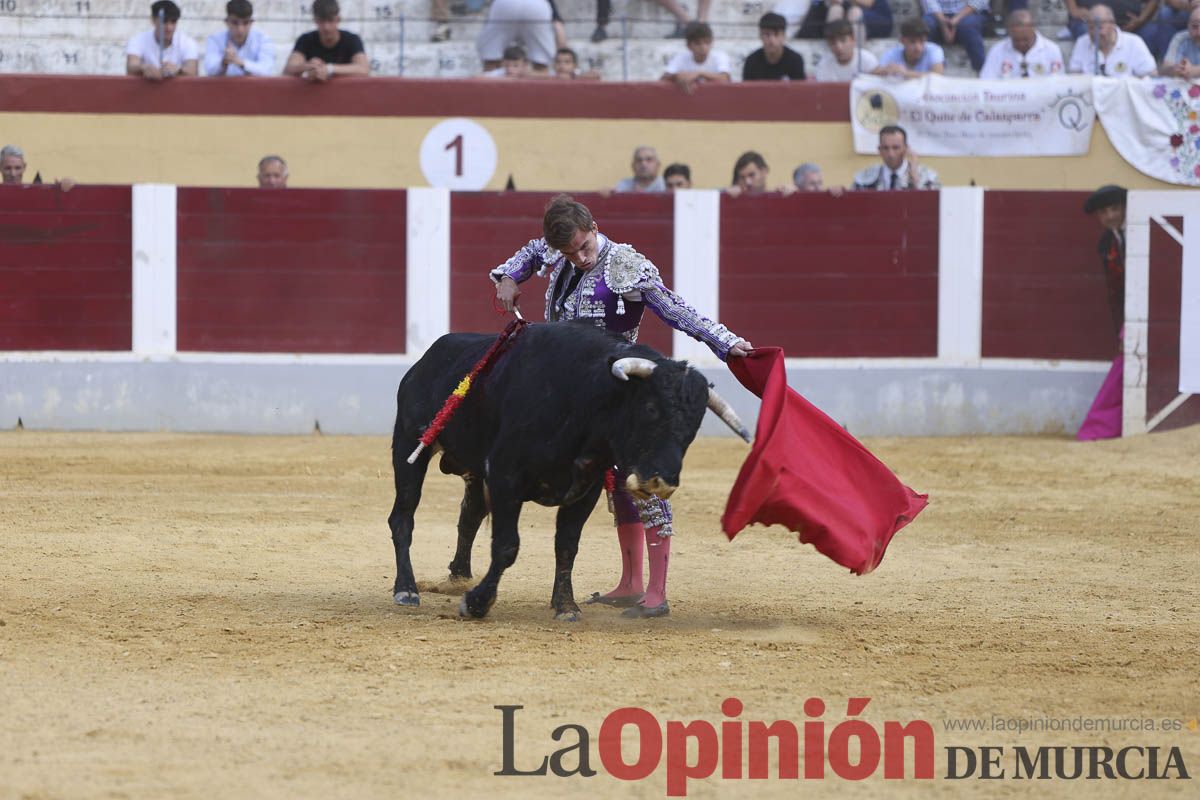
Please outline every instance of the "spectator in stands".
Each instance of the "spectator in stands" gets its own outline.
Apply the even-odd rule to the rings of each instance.
[[[698,85],[707,82],[729,82],[731,78],[732,63],[730,57],[723,52],[712,49],[713,37],[712,30],[705,22],[691,22],[686,26],[685,37],[687,52],[679,53],[670,60],[661,79],[673,82],[688,94],[693,93]]]
[[[0,173],[3,185],[23,185],[25,172],[27,168],[24,151],[16,145],[5,145],[0,151]],[[63,191],[69,191],[76,185],[74,180],[70,178],[62,178],[56,181],[56,185]],[[32,182],[37,185],[42,182],[39,173]]]
[[[679,4],[678,0],[654,0],[657,4],[673,15],[676,19],[675,27],[665,38],[681,38],[685,37],[686,25],[689,20],[686,10]],[[611,16],[611,0],[597,0],[597,8],[596,27],[591,36],[591,41],[596,44],[609,38],[606,28]],[[698,0],[697,20],[701,22],[707,21],[711,0]]]
[[[887,0],[833,0],[828,9],[825,21],[826,26],[833,22],[845,20],[856,28],[861,26],[866,38],[882,38],[890,36],[893,28],[893,15]]]
[[[1154,75],[1156,70],[1155,59],[1142,38],[1118,29],[1112,10],[1107,5],[1097,4],[1090,9],[1089,28],[1090,34],[1079,37],[1073,46],[1068,67],[1069,72],[1115,77],[1142,77]],[[1099,47],[1093,46],[1092,35],[1096,37]]]
[[[431,0],[430,8],[431,18],[434,24],[434,30],[430,37],[431,43],[439,43],[447,41],[451,38],[450,17],[450,7],[449,0]]]
[[[1159,0],[1111,0],[1106,5],[1120,29],[1127,33],[1136,33],[1157,58],[1163,55],[1173,33],[1173,27],[1168,23],[1160,23],[1157,18]],[[1089,28],[1093,10],[1101,3],[1096,0],[1065,0],[1069,16],[1068,27],[1071,35],[1076,38],[1090,34],[1095,35],[1095,30]]]
[[[725,192],[734,198],[742,195],[761,194],[767,191],[767,181],[769,174],[769,168],[762,155],[754,151],[747,151],[741,155],[735,163],[733,170],[731,185]]]
[[[1117,355],[1090,408],[1076,438],[1082,441],[1120,437],[1122,430],[1123,337],[1125,282],[1125,225],[1127,192],[1125,188],[1112,184],[1099,187],[1085,202],[1083,211],[1093,216],[1104,230],[1098,248],[1106,284],[1108,303],[1117,345]]]
[[[4,185],[23,185],[26,166],[24,153],[22,149],[14,145],[6,145],[0,151],[0,172],[2,176]]]
[[[872,73],[879,65],[878,59],[873,53],[857,46],[854,28],[848,20],[842,19],[827,24],[825,28],[826,51],[819,54],[813,69],[813,79],[818,81],[841,82],[850,82],[858,73]]]
[[[530,77],[530,66],[524,49],[517,45],[511,45],[504,49],[500,66],[496,68],[483,73],[485,77],[498,78],[509,78],[520,79]]]
[[[1160,74],[1188,80],[1200,78],[1200,6],[1192,9],[1188,18],[1187,29],[1178,33],[1172,38],[1162,65]]]
[[[158,0],[151,5],[151,17],[154,27],[131,37],[126,46],[126,75],[139,76],[156,81],[180,75],[197,76],[199,51],[196,42],[189,36],[175,31],[181,15],[180,8],[171,0]]]
[[[939,189],[940,185],[937,172],[919,163],[916,152],[908,147],[906,131],[901,126],[889,125],[880,129],[878,149],[883,163],[866,168],[855,175],[853,189],[882,191],[916,189]]]
[[[924,15],[923,19],[930,32],[929,40],[944,45],[961,44],[967,53],[972,68],[977,74],[984,63],[985,49],[983,41],[983,25],[990,15],[989,0],[922,0]]]
[[[846,187],[840,186],[825,187],[821,167],[814,163],[809,162],[800,165],[793,172],[794,191],[805,192],[821,192],[828,191],[833,197],[839,197],[843,195]]]
[[[265,155],[259,162],[257,178],[259,188],[266,189],[282,189],[287,188],[288,174],[287,162],[280,155]]]
[[[944,51],[939,45],[928,42],[929,28],[922,19],[909,19],[900,25],[900,43],[883,54],[874,73],[880,75],[907,78],[916,78],[928,73],[944,74]]]
[[[557,46],[553,22],[554,12],[548,0],[493,0],[488,12],[486,20],[477,38],[476,45],[485,73],[498,68],[505,48],[514,43],[523,45],[534,70],[540,72],[547,71],[554,58]]]
[[[1057,44],[1043,36],[1036,29],[1032,15],[1028,10],[1021,9],[1010,13],[1006,26],[1009,36],[991,47],[980,73],[980,79],[1011,79],[1047,77],[1062,74],[1065,70],[1061,51]]]
[[[1173,33],[1186,29],[1191,11],[1195,5],[1191,0],[1163,0],[1154,20],[1164,26],[1164,35],[1169,34],[1173,40]]]
[[[555,54],[554,67],[554,77],[559,79],[578,80],[598,80],[602,77],[594,70],[583,71],[579,70],[578,57],[574,50],[566,47],[560,47]]]
[[[804,192],[819,192],[824,191],[823,175],[820,166],[809,161],[798,166],[793,172],[793,182],[797,190]]]
[[[742,81],[789,80],[805,81],[805,73],[803,57],[797,52],[786,46],[786,23],[784,17],[771,11],[759,19],[759,36],[763,46],[750,54],[745,60]]]
[[[250,0],[230,0],[226,5],[226,32],[211,34],[206,41],[204,60],[204,72],[210,76],[242,76],[246,75],[267,76],[275,74],[275,47],[269,37],[261,31],[253,28],[253,8]]]
[[[309,81],[324,82],[336,76],[368,76],[370,71],[370,66],[361,38],[354,33],[339,29],[340,9],[337,0],[313,0],[312,11],[317,29],[301,35],[297,40],[284,68],[284,74],[296,76]]]
[[[666,186],[663,178],[659,176],[661,164],[655,148],[643,145],[636,148],[633,154],[632,163],[633,176],[622,179],[615,187],[614,191],[621,193],[642,193],[665,192]]]
[[[663,173],[663,178],[666,186],[669,191],[692,188],[691,174],[689,166],[685,164],[676,162],[667,166]]]

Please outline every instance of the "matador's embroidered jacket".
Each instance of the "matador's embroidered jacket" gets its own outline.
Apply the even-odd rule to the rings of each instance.
[[[549,284],[546,295],[546,321],[586,319],[635,343],[644,309],[648,307],[668,325],[706,344],[722,360],[726,359],[729,349],[741,338],[722,325],[704,316],[664,285],[657,269],[647,258],[628,245],[613,242],[598,233],[598,253],[596,266],[581,272],[543,239],[532,240],[507,261],[491,271],[490,276],[497,284],[505,275],[520,284],[535,274],[544,275],[549,270]]]

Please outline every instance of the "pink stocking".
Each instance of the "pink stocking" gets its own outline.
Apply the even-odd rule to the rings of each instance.
[[[645,538],[643,524],[640,522],[622,523],[617,526],[617,534],[621,551],[622,569],[620,581],[615,589],[603,596],[607,598],[640,595],[643,591],[643,545]]]
[[[646,592],[641,604],[648,608],[659,606],[666,600],[666,587],[671,540],[672,536],[659,536],[660,526],[645,530],[645,540],[649,557],[649,581]]]

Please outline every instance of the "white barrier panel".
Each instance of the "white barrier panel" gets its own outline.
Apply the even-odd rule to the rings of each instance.
[[[177,332],[176,294],[177,276],[176,255],[177,251],[176,228],[177,188],[173,185],[155,184],[137,184],[132,187],[132,351],[143,356],[169,354],[176,352]]]
[[[1184,216],[1184,240],[1182,274],[1181,302],[1179,392],[1195,394],[1200,393],[1200,212]]]

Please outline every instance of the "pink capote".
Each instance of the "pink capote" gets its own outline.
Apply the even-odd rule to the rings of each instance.
[[[1115,438],[1122,436],[1123,416],[1123,354],[1118,354],[1095,397],[1076,438],[1080,441],[1088,441]]]
[[[730,539],[750,523],[780,524],[798,533],[800,542],[810,544],[831,559],[861,576],[876,568],[894,534],[913,519],[928,504],[927,495],[920,495],[900,482],[892,472],[848,432],[787,385],[783,350],[775,347],[757,348],[746,358],[729,358],[727,366],[745,387],[762,398],[755,442],[731,491],[722,520],[722,528]]]

